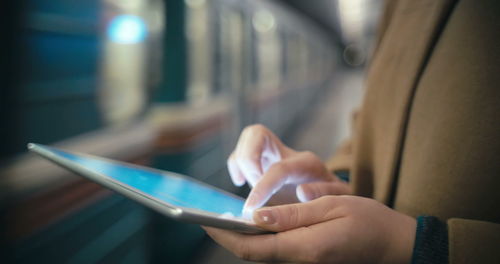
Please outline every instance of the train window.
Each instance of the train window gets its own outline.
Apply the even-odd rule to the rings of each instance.
[[[243,19],[241,13],[237,12],[231,12],[229,17],[230,33],[230,40],[231,46],[230,50],[231,54],[231,64],[233,73],[231,80],[231,87],[235,87],[233,89],[242,90],[244,68],[243,59]]]
[[[212,93],[212,73],[211,69],[212,65],[212,37],[210,25],[210,9],[207,0],[185,0],[186,8],[186,30],[187,42],[188,72],[187,99],[189,103],[196,104],[206,102],[210,97]]]
[[[127,122],[141,113],[147,105],[148,94],[147,89],[148,84],[147,73],[148,58],[147,53],[148,48],[147,41],[151,32],[147,18],[151,10],[151,2],[138,1],[120,2],[107,0],[105,4],[104,23],[106,27],[103,36],[103,49],[100,68],[101,73],[99,102],[106,122],[113,125]]]
[[[257,57],[258,85],[261,89],[275,89],[279,87],[281,80],[281,64],[280,66],[281,58],[280,59],[281,53],[280,39],[277,30],[277,24],[274,15],[270,12],[266,10],[260,10],[253,15],[252,22],[253,27],[256,33],[256,49]]]
[[[308,72],[309,62],[308,64],[309,56],[309,49],[308,49],[306,37],[304,35],[300,35],[298,44],[299,46],[299,53],[298,63],[299,67],[298,72],[298,82],[301,86],[307,83],[308,76]]]
[[[298,37],[295,33],[289,37],[288,42],[288,68],[288,78],[293,85],[298,85],[300,76],[299,74],[300,60],[299,55],[300,57],[300,50]]]
[[[286,30],[281,30],[280,33],[281,53],[281,68],[280,66],[281,71],[282,81],[285,81],[288,75],[288,65],[287,61],[288,43],[288,31]]]
[[[244,19],[242,13],[226,6],[220,6],[218,17],[219,21],[219,35],[218,46],[219,70],[218,75],[219,79],[218,83],[219,89],[228,89],[234,91],[242,91],[244,84],[245,65],[244,48],[245,35],[244,32]]]

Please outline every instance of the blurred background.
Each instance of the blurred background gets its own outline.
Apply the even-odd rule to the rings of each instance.
[[[249,189],[233,187],[226,169],[226,160],[237,142],[238,135],[245,126],[255,123],[265,124],[293,148],[313,150],[326,160],[341,140],[348,136],[350,113],[361,101],[363,75],[376,41],[377,23],[383,4],[381,0],[258,0],[4,0],[1,7],[0,108],[1,121],[0,138],[0,263],[232,263],[238,260],[212,242],[198,226],[176,222],[27,153],[26,143],[35,142],[182,173],[245,197]]]

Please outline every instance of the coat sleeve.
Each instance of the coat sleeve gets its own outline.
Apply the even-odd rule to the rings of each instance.
[[[449,263],[453,264],[472,263],[500,263],[500,224],[489,222],[475,220],[452,218],[445,222],[440,221],[437,217],[423,215],[417,218],[417,230],[412,259],[411,264],[442,264]]]
[[[447,221],[448,229],[449,263],[455,264],[470,263],[500,263],[500,224],[489,222],[475,220],[452,218]]]

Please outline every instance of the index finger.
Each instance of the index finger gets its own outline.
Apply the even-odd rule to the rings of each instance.
[[[310,154],[303,152],[274,164],[273,164],[251,191],[244,206],[244,213],[248,214],[255,209],[262,206],[278,191],[286,184],[300,184],[309,182],[322,178],[318,175],[317,169],[311,166]]]
[[[254,187],[250,192],[244,205],[244,214],[250,214],[253,210],[258,208],[264,205],[272,196],[275,193],[282,187],[287,180],[287,175],[288,171],[283,163],[287,163],[287,161],[282,161],[271,166],[264,176]]]

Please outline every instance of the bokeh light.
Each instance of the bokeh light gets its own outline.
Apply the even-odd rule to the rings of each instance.
[[[142,42],[145,38],[147,34],[146,26],[144,22],[140,17],[132,15],[121,15],[115,17],[110,23],[108,30],[108,36],[111,41],[122,44],[132,44]]]

